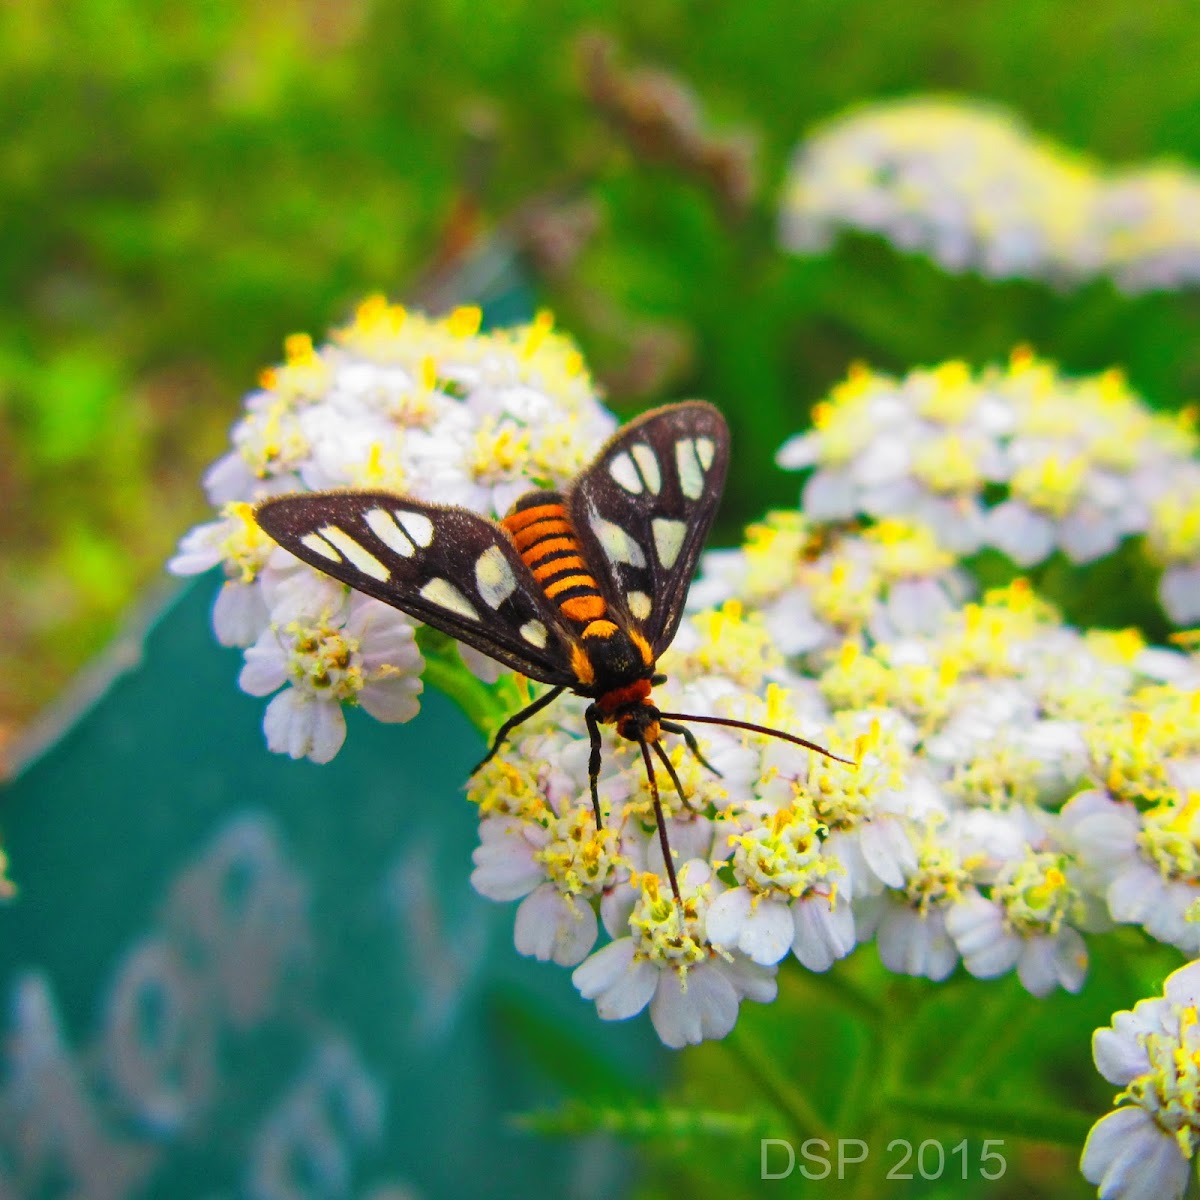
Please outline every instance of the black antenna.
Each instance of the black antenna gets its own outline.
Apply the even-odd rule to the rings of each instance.
[[[669,720],[681,720],[736,728],[787,741],[849,766],[858,766],[856,762],[841,757],[815,743],[779,730],[735,719],[704,716],[694,714],[661,712],[660,716]]]

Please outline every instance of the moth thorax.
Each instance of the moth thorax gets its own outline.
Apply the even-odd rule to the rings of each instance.
[[[627,710],[642,706],[647,703],[652,687],[651,680],[642,678],[625,686],[612,688],[597,699],[597,705],[602,719],[614,719]]]
[[[562,494],[548,489],[538,489],[523,494],[511,506],[505,520],[528,509],[550,505],[562,505],[564,500]]]
[[[597,691],[602,689],[600,700],[602,707],[608,707],[605,703],[608,694],[618,694],[634,686],[645,685],[645,691],[638,698],[648,695],[653,664],[646,661],[643,651],[624,629],[614,626],[613,632],[604,637],[587,638],[582,644],[593,669]],[[620,703],[615,703],[610,709],[620,708]]]

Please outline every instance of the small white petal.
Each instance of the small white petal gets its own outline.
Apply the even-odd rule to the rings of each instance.
[[[946,917],[947,931],[954,940],[969,972],[979,978],[990,978],[1003,974],[1015,966],[1020,956],[1022,945],[1018,937],[1005,933],[1003,925],[1003,916],[998,905],[977,895],[966,898],[952,908]]]
[[[418,697],[423,689],[423,680],[409,676],[388,677],[366,684],[357,695],[363,709],[375,719],[389,723],[406,722],[416,716],[420,709]]]
[[[344,715],[339,704],[315,699],[289,687],[273,699],[265,710],[263,726],[269,748],[274,752],[288,754],[292,759],[306,758],[319,763],[328,762],[336,755],[344,741],[346,730]]]
[[[741,954],[735,954],[731,960],[713,959],[713,964],[730,980],[740,998],[752,1000],[757,1003],[770,1003],[774,1001],[778,993],[777,967],[758,964]]]
[[[269,614],[260,587],[256,584],[246,584],[228,580],[222,587],[215,602],[212,617],[214,632],[220,645],[235,647],[249,647],[262,634],[269,621]]]
[[[472,857],[476,867],[471,876],[471,884],[482,896],[501,902],[517,899],[525,896],[546,879],[544,870],[534,857],[534,847],[522,836],[520,831],[510,826],[503,837],[488,837],[474,851]],[[481,831],[489,824],[484,821]]]
[[[1192,962],[1171,973],[1164,982],[1163,992],[1166,999],[1173,1004],[1183,1006],[1193,1006],[1200,1005],[1200,962]]]
[[[901,822],[884,817],[866,823],[861,827],[859,840],[864,860],[877,877],[888,887],[896,889],[903,887],[907,870],[911,870],[916,864],[916,852],[905,828]]]
[[[637,1014],[651,1001],[660,973],[659,969],[647,960],[635,960],[632,938],[623,938],[600,949],[574,971],[572,981],[585,999],[596,999],[598,1017],[605,1020],[623,1020]]]
[[[1140,858],[1132,863],[1112,881],[1107,891],[1107,901],[1114,920],[1125,923],[1141,923],[1151,915],[1156,904],[1161,901],[1161,878],[1156,870]]]
[[[946,978],[955,969],[959,952],[945,930],[944,914],[939,909],[932,909],[924,916],[902,903],[887,903],[877,935],[877,944],[881,960],[888,969],[897,973],[925,977],[938,981]]]
[[[794,924],[787,903],[778,900],[761,899],[756,906],[746,888],[733,888],[716,897],[709,906],[705,919],[706,936],[713,944],[739,949],[757,964],[770,966],[778,962],[789,952],[794,936]]]
[[[1059,541],[1067,558],[1074,563],[1087,563],[1111,553],[1121,541],[1121,533],[1115,520],[1099,509],[1087,508],[1068,514],[1061,523],[1058,533]]]
[[[286,657],[274,631],[266,630],[254,645],[244,652],[244,665],[239,675],[238,684],[242,691],[254,696],[266,696],[279,689],[286,681]]]
[[[820,450],[820,435],[815,433],[792,436],[781,446],[776,455],[776,464],[784,470],[799,470],[812,466],[819,460]]]
[[[1178,626],[1185,626],[1200,621],[1200,563],[1170,566],[1165,570],[1159,584],[1159,598],[1163,608],[1173,623]]]
[[[1183,1195],[1189,1177],[1189,1164],[1173,1139],[1159,1128],[1143,1109],[1131,1106],[1118,1109],[1102,1118],[1090,1131],[1081,1155],[1080,1170],[1089,1183],[1098,1185],[1100,1200],[1174,1200]]]
[[[736,1023],[739,999],[733,984],[714,963],[704,962],[688,971],[685,985],[677,973],[670,970],[662,971],[650,1005],[651,1019],[660,1038],[667,1047],[676,1048],[726,1036]]]
[[[828,469],[822,468],[812,475],[803,488],[801,507],[806,516],[815,521],[834,521],[851,519],[858,514],[858,504],[853,482],[848,472],[843,469]]]
[[[815,894],[793,902],[791,909],[794,925],[793,951],[800,962],[811,971],[822,972],[828,970],[836,960],[850,953],[856,943],[853,908],[845,895],[832,907],[827,898]]]
[[[544,961],[552,961],[563,967],[575,967],[586,958],[597,938],[598,925],[595,913],[587,901],[577,900],[573,904],[551,883],[544,883],[525,898],[517,910],[514,933],[515,946],[519,953]]]
[[[1045,560],[1054,548],[1056,528],[1050,519],[1029,509],[1018,501],[1008,500],[998,505],[990,512],[987,527],[989,540],[1020,566],[1030,566]]]
[[[1124,1035],[1115,1028],[1102,1028],[1094,1032],[1092,1045],[1094,1060],[1098,1071],[1110,1082],[1122,1087],[1152,1068],[1144,1045],[1135,1039]]]

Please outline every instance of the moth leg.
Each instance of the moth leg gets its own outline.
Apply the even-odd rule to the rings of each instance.
[[[660,846],[673,895],[678,908],[682,913],[683,905],[666,828],[664,813],[661,804],[657,781],[648,745],[644,738],[637,738],[643,758],[651,792]]]
[[[530,718],[557,698],[566,690],[565,685],[560,685],[543,694],[504,722],[495,735],[488,753],[471,771],[471,775],[475,774],[494,757],[512,730]]]
[[[696,738],[690,729],[683,725],[663,720],[659,724],[663,731],[679,735],[683,737],[690,752],[699,760],[702,765],[719,778],[723,777],[721,773],[707,761],[701,752]]]
[[[596,704],[591,704],[585,711],[585,720],[590,740],[589,773],[589,785],[597,831],[602,828],[602,817],[598,794],[598,779],[602,758],[602,747],[601,734],[596,714]]]
[[[696,815],[701,815],[701,810],[694,805],[686,794],[673,764],[663,748],[660,741],[655,740],[652,744],[654,750],[663,764],[671,780],[673,785],[684,805],[690,812]]]

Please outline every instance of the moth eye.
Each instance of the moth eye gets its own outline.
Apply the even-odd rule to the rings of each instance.
[[[681,521],[664,518],[657,518],[652,521],[652,528],[657,556],[664,568],[670,569],[678,558],[687,530],[686,524]]]
[[[449,581],[442,578],[433,578],[420,589],[419,595],[431,603],[474,621],[479,621],[479,614],[462,592]]]
[[[318,534],[339,551],[350,564],[363,574],[385,583],[390,577],[390,571],[381,561],[341,528],[331,525],[326,525],[317,530]]]

